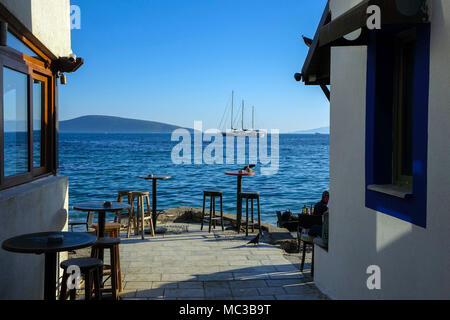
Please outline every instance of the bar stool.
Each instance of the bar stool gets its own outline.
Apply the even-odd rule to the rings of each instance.
[[[61,289],[59,299],[62,300],[67,300],[67,282],[70,275],[67,273],[67,269],[71,266],[79,266],[80,272],[84,275],[85,285],[85,300],[90,300],[92,296],[92,289],[94,286],[95,296],[96,300],[101,300],[100,279],[100,271],[103,266],[103,262],[101,260],[94,258],[74,258],[63,261],[60,266],[64,271],[61,285]],[[76,288],[69,290],[71,300],[76,300]]]
[[[258,192],[252,192],[248,191],[246,192],[241,192],[240,196],[242,200],[246,198],[246,236],[248,236],[249,220],[249,199],[251,202],[251,220],[252,232],[254,232],[254,224],[255,226],[254,219],[253,200],[257,200],[257,205],[258,223],[259,233],[261,233],[261,228],[260,207],[260,193]],[[243,202],[241,201],[241,202],[243,206]]]
[[[117,202],[123,203],[125,197],[128,204],[131,205],[131,194],[132,190],[120,190],[118,191],[118,195]],[[129,219],[131,209],[127,210],[125,210],[121,212],[117,212],[115,216],[114,221],[115,222],[121,223],[121,221],[123,218],[127,218]]]
[[[103,265],[103,270],[110,270],[111,289],[103,289],[104,292],[111,292],[114,300],[119,300],[119,294],[122,290],[122,284],[121,273],[119,249],[120,239],[118,238],[109,238],[99,238],[95,243],[92,248],[91,257],[97,258],[100,249],[109,249],[110,253],[110,265]]]
[[[224,231],[223,212],[223,193],[222,191],[214,190],[206,190],[204,191],[203,192],[203,206],[202,215],[201,230],[203,230],[203,226],[204,224],[205,218],[208,218],[209,224],[209,234],[211,231],[211,227],[213,223],[214,230],[216,226],[216,221],[220,219],[221,221],[222,231]],[[216,196],[220,198],[220,217],[216,217],[215,214],[215,200]],[[205,216],[205,207],[206,197],[210,197],[210,210],[209,215]]]
[[[151,235],[154,237],[155,236],[153,223],[152,216],[152,212],[150,208],[149,192],[139,191],[131,191],[131,210],[133,213],[135,212],[134,207],[134,203],[137,199],[136,215],[133,214],[133,218],[136,219],[136,223],[138,227],[137,230],[141,229],[142,239],[145,239],[145,233],[144,228],[146,219],[149,222]],[[144,198],[146,200],[147,212],[147,216],[145,213],[144,202]],[[129,237],[130,229],[130,221],[128,225],[127,237]]]
[[[120,234],[121,224],[119,223],[109,222],[105,224],[105,235],[106,233],[109,237],[116,238],[120,238]],[[96,224],[92,224],[91,227],[95,230],[95,234],[98,238],[98,225]]]

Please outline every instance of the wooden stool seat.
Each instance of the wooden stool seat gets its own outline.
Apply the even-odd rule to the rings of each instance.
[[[205,221],[205,217],[209,222],[209,233],[211,232],[211,228],[212,224],[215,230],[216,226],[216,221],[219,220],[221,221],[222,231],[224,231],[223,212],[223,192],[218,190],[207,190],[203,191],[203,206],[202,215],[201,230],[203,230],[203,226]],[[215,202],[216,197],[220,197],[220,216],[216,218],[215,211]],[[205,215],[205,207],[206,197],[210,197],[210,210],[209,215]]]
[[[248,199],[255,199],[259,198],[260,194],[259,192],[253,191],[249,191],[245,190],[247,191],[241,192],[241,198]]]
[[[252,232],[256,231],[255,230],[254,215],[253,205],[253,201],[256,200],[257,201],[257,205],[258,223],[259,233],[261,233],[261,225],[260,204],[260,193],[255,191],[245,191],[240,193],[241,200],[246,199],[246,236],[248,236],[248,232],[250,224],[252,227]],[[251,203],[251,222],[249,222],[249,199]],[[242,207],[243,205],[243,201],[241,201]]]
[[[118,196],[123,196],[121,197],[127,196],[133,191],[131,190],[119,190],[118,192]]]
[[[104,238],[100,238],[95,242],[94,246],[98,248],[102,247],[103,248],[110,248],[120,244],[120,239],[118,238],[106,237],[102,237]]]
[[[131,191],[131,193],[130,191],[131,195],[136,197],[137,196],[149,196],[150,194],[149,192],[143,191]]]
[[[105,233],[114,238],[119,238],[120,236],[121,223],[109,222],[105,224]],[[96,224],[91,225],[91,226],[94,230],[95,228],[95,234],[98,238],[98,225]]]
[[[223,192],[218,190],[205,190],[204,193],[206,196],[219,196],[223,195]]]
[[[120,238],[104,237],[97,240],[94,245],[91,253],[91,257],[96,258],[98,257],[99,249],[110,249],[110,264],[108,265],[104,264],[103,267],[104,270],[110,270],[111,280],[111,289],[107,290],[103,289],[103,291],[111,291],[113,296],[114,301],[119,299],[119,294],[122,290],[121,266],[120,265],[120,249],[119,251]]]
[[[63,261],[60,266],[64,271],[62,279],[60,295],[59,300],[67,300],[67,282],[70,275],[67,271],[70,266],[77,266],[82,274],[84,274],[85,282],[85,300],[90,300],[92,296],[92,289],[94,286],[95,296],[97,300],[101,300],[101,293],[100,286],[101,288],[100,277],[100,271],[103,266],[103,262],[99,259],[93,258],[74,258]],[[76,289],[69,289],[71,301],[76,299]]]

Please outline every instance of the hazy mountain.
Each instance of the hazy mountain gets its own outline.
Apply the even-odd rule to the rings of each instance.
[[[317,133],[324,134],[329,134],[330,132],[330,128],[328,127],[321,127],[319,128],[307,130],[296,131],[292,133],[305,134],[313,134]]]
[[[59,122],[60,132],[73,133],[171,133],[172,131],[181,127],[164,123],[142,120],[131,119],[109,116],[104,116],[90,115]]]

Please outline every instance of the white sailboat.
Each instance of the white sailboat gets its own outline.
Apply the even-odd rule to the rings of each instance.
[[[252,129],[245,129],[244,126],[244,113],[245,103],[243,99],[242,102],[242,106],[241,129],[235,128],[233,126],[233,122],[234,100],[234,91],[232,91],[231,112],[231,124],[230,129],[228,129],[222,132],[223,137],[224,136],[236,136],[234,137],[251,136],[263,137],[267,134],[265,130],[254,129],[254,106],[252,109]]]

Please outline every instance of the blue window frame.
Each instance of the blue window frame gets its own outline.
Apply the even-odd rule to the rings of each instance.
[[[365,203],[367,207],[409,222],[422,227],[426,227],[427,169],[427,147],[428,115],[429,80],[430,42],[430,24],[406,25],[386,27],[380,30],[372,31],[369,36],[367,66],[366,117],[366,154],[365,162],[366,192]],[[391,186],[395,188],[396,170],[395,157],[398,147],[395,135],[396,122],[395,111],[395,101],[400,93],[396,83],[396,73],[398,53],[396,49],[399,39],[399,35],[407,32],[414,33],[413,58],[407,61],[415,67],[409,71],[413,74],[410,85],[412,117],[410,128],[412,147],[408,156],[411,163],[410,173],[412,182],[407,192],[389,192],[387,187],[384,191],[382,186]]]

